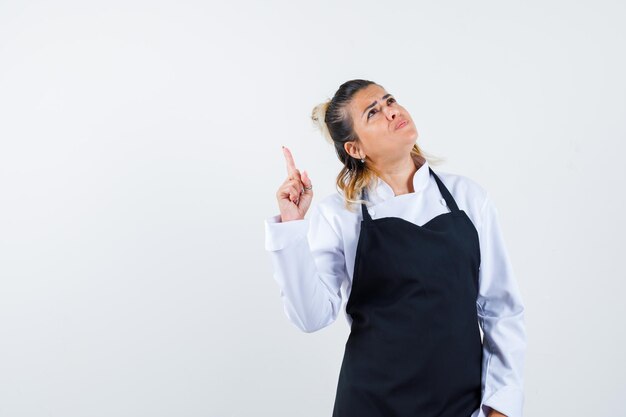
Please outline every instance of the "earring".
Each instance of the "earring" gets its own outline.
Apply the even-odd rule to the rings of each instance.
[[[363,163],[366,161],[363,159],[360,160],[362,164]]]

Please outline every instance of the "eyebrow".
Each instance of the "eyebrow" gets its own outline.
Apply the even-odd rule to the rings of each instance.
[[[362,118],[368,110],[376,105],[378,102],[375,100],[374,102],[369,105],[369,106],[365,108],[364,112],[362,114]],[[382,100],[384,100],[393,95],[391,94],[387,94],[382,97]]]

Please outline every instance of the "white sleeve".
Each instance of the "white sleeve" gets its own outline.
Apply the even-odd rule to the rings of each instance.
[[[305,333],[314,332],[333,323],[336,319],[342,304],[341,287],[343,280],[348,279],[342,242],[339,236],[316,205],[309,209],[309,218],[284,222],[280,222],[280,214],[265,219],[265,248],[270,255],[274,271],[274,278],[278,284],[285,312],[289,320]]]
[[[492,408],[509,417],[522,417],[524,398],[523,383],[525,352],[527,344],[524,320],[524,306],[512,266],[508,256],[498,217],[498,211],[488,195],[482,210],[482,220],[480,235],[481,262],[479,272],[479,294],[477,300],[477,310],[480,324],[484,334],[483,351],[482,384],[483,394],[481,406],[484,415],[488,415]]]

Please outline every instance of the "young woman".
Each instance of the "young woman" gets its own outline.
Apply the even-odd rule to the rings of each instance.
[[[345,299],[345,314],[351,329],[346,344],[335,397],[333,417],[522,417],[523,403],[523,373],[526,344],[523,303],[505,246],[495,205],[484,188],[466,176],[434,171],[416,142],[418,134],[410,114],[381,86],[369,80],[352,80],[342,84],[332,99],[315,107],[312,117],[332,144],[343,167],[337,178],[338,193],[327,196],[311,209],[310,217],[304,219],[313,199],[313,185],[306,171],[299,171],[289,150],[283,147],[288,176],[276,193],[280,214],[265,219],[266,250],[270,253],[286,316],[304,332],[312,332],[334,323]]]

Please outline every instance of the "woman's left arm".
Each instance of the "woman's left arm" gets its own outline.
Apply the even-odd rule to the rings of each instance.
[[[512,266],[506,248],[498,217],[498,211],[488,194],[482,208],[482,219],[479,232],[481,256],[481,262],[479,272],[479,292],[476,304],[478,317],[484,335],[483,346],[482,387],[483,393],[481,404],[484,415],[491,417],[522,417],[523,413],[524,394],[523,385],[525,354],[527,344],[524,317],[524,306]]]

